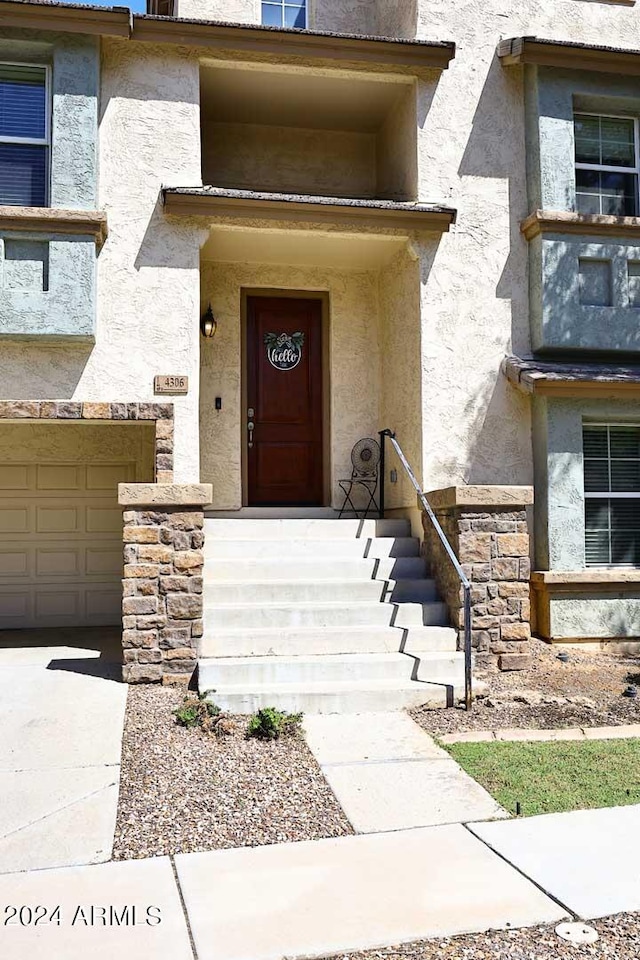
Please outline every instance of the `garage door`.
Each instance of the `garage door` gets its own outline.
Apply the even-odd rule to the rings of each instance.
[[[117,483],[135,479],[135,462],[86,463],[43,463],[5,463],[0,465],[0,628],[106,625],[119,623],[121,615],[122,538],[122,512],[117,503]]]

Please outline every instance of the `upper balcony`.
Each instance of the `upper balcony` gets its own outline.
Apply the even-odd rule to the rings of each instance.
[[[282,70],[270,67],[206,65],[201,70],[202,183],[219,188],[283,194],[369,200],[415,201],[417,193],[417,125],[414,81],[405,77],[332,76],[308,70]]]

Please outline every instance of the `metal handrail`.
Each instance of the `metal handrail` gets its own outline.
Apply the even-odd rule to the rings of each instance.
[[[388,429],[380,431],[381,446],[384,450],[385,438],[389,439],[416,492],[424,510],[430,519],[441,542],[458,576],[464,591],[464,651],[465,673],[465,709],[470,712],[472,705],[472,648],[471,625],[471,585],[464,571],[413,472],[410,465],[399,444],[394,433]],[[384,472],[382,482],[384,487]],[[382,504],[385,499],[381,498]]]

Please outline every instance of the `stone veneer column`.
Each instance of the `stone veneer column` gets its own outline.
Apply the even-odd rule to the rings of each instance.
[[[128,683],[149,682],[178,683],[188,682],[196,668],[199,640],[203,632],[204,507],[212,500],[212,485],[136,484],[119,484],[118,498],[123,511],[124,572],[123,582],[123,679]]]
[[[471,584],[472,620],[472,644],[477,653],[496,657],[500,670],[522,670],[529,665],[530,613],[530,553],[526,507],[533,503],[533,489],[529,487],[497,486],[462,486],[433,491],[427,494],[428,500]],[[423,512],[424,549],[441,596],[448,606],[451,622],[459,633],[459,648],[464,645],[464,594],[460,582],[428,516]]]

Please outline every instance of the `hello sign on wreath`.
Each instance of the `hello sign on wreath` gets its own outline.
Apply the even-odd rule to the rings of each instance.
[[[305,335],[301,332],[296,332],[292,334],[283,333],[279,335],[274,333],[265,333],[264,338],[268,360],[274,368],[283,371],[288,371],[297,367],[302,358],[302,348],[304,344]]]

